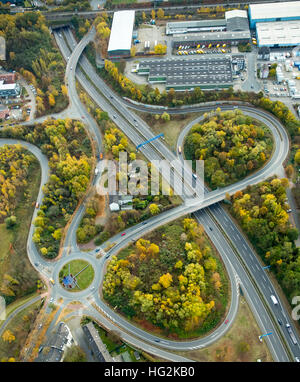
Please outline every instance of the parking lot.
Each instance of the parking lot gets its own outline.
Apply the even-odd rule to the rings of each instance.
[[[196,55],[211,54],[220,54],[231,53],[231,47],[226,45],[227,44],[215,44],[217,45],[209,44],[208,45],[202,44],[198,44],[196,45],[181,45],[177,48],[179,49],[174,49],[173,53],[180,56],[189,55],[193,55],[198,54]]]
[[[134,45],[136,48],[137,52],[143,53],[149,51],[154,51],[154,47],[156,44],[160,44],[164,45],[166,44],[166,40],[164,30],[166,28],[159,26],[146,24],[142,24],[138,30],[137,40],[140,41]],[[145,42],[149,42],[149,48],[148,46],[145,50]]]
[[[270,97],[289,97],[289,91],[286,85],[284,84],[279,84],[275,81],[268,80],[264,80],[263,83],[263,91]]]

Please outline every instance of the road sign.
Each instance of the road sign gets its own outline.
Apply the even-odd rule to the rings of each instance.
[[[272,332],[268,332],[270,333],[263,334],[259,336],[259,339],[261,343],[262,341],[263,336],[264,337],[272,334]]]
[[[158,135],[140,144],[136,146],[136,150],[137,150],[141,147],[152,141],[164,136],[164,134],[162,133]]]

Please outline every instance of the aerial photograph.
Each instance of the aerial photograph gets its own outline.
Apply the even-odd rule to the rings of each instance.
[[[290,363],[291,373],[300,361],[300,1],[270,0],[45,0],[0,0],[0,370],[9,370],[59,367],[62,372],[73,367],[97,372],[99,377],[121,377],[131,380],[149,377],[173,377],[200,378],[203,369],[219,371],[227,367],[251,367],[258,373]]]

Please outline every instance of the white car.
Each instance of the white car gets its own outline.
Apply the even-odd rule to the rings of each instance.
[[[50,298],[49,303],[53,303],[54,302],[54,298],[52,298],[54,297]]]

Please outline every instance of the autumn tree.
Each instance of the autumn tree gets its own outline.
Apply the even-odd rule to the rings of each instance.
[[[164,10],[161,8],[160,7],[157,11],[157,18],[159,19],[163,19],[164,17]]]
[[[15,342],[15,336],[13,334],[10,330],[6,330],[6,332],[5,330],[2,336],[3,341],[5,342],[12,343],[14,340]]]

